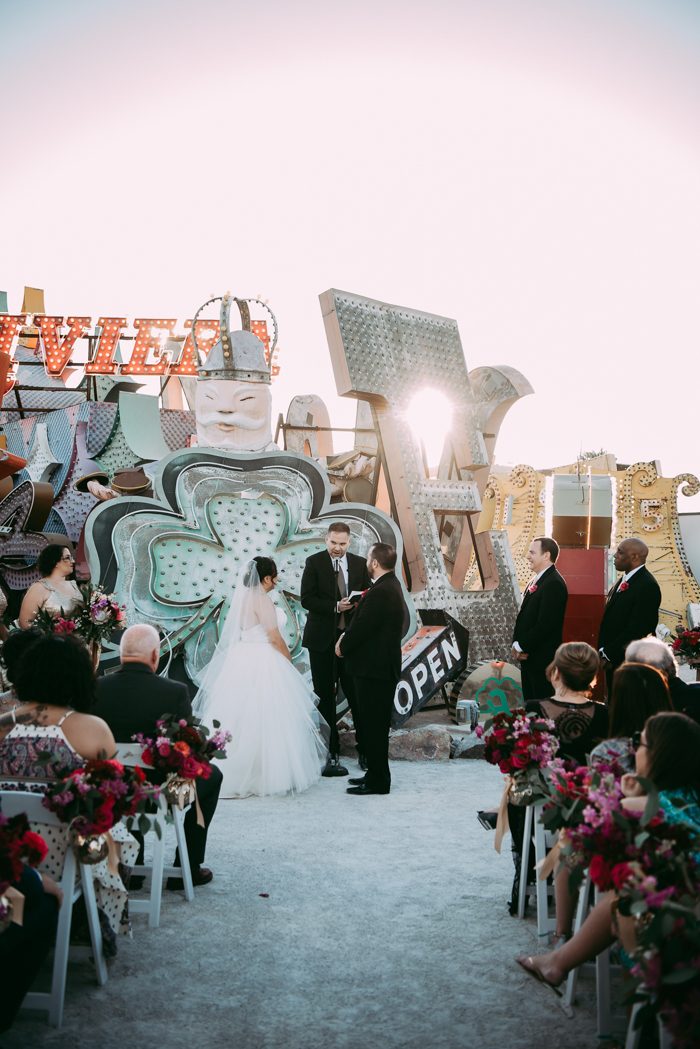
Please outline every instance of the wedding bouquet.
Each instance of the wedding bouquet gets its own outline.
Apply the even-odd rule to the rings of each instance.
[[[119,604],[114,594],[107,595],[101,586],[92,587],[86,583],[81,589],[84,599],[84,604],[77,616],[77,633],[88,643],[100,644],[111,635],[115,628],[124,629],[126,624],[125,606]]]
[[[0,929],[11,919],[12,907],[11,901],[3,895],[21,876],[24,863],[36,868],[45,858],[48,852],[48,846],[40,835],[30,830],[28,820],[23,813],[8,819],[0,813]]]
[[[604,762],[598,761],[595,766],[580,766],[574,769],[552,767],[547,774],[548,796],[541,817],[541,822],[549,831],[559,831],[580,826],[584,821],[583,811],[588,804],[591,791],[597,796],[610,797],[620,793],[619,788],[620,781],[626,770],[618,760],[611,756]]]
[[[132,738],[144,747],[142,758],[144,764],[169,776],[189,780],[208,779],[211,774],[211,761],[215,758],[226,758],[226,745],[232,738],[230,733],[220,730],[219,722],[213,721],[215,732],[210,735],[209,729],[196,717],[182,718],[169,715],[156,722],[157,734],[154,738],[138,734]]]
[[[102,760],[94,759],[48,785],[43,801],[44,806],[57,815],[62,822],[69,823],[76,833],[84,836],[104,834],[125,816],[129,821],[138,813],[144,813],[148,804],[157,798],[160,789],[147,783],[144,771],[138,767],[128,767],[115,760]],[[139,830],[147,830],[151,823],[144,815],[139,821]]]
[[[680,626],[676,627],[676,635],[671,644],[674,653],[681,661],[690,665],[700,665],[700,629],[685,629]]]
[[[557,761],[556,756],[560,744],[553,732],[555,726],[552,720],[533,714],[527,714],[524,709],[517,709],[511,712],[501,712],[483,726],[477,726],[474,733],[485,740],[485,759],[490,763],[498,766],[501,772],[514,778],[514,785],[510,791],[510,800],[516,804],[527,804],[540,798],[548,796],[547,781],[544,770],[551,767]]]

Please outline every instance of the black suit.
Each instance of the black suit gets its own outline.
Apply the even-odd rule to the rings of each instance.
[[[669,682],[669,688],[672,706],[675,711],[684,713],[700,724],[700,683],[688,683],[674,676]]]
[[[366,783],[371,789],[388,793],[391,781],[388,759],[388,743],[394,695],[401,670],[401,647],[406,609],[400,582],[392,571],[379,577],[359,603],[352,621],[341,641],[342,660],[353,677],[355,686],[355,698],[362,726],[363,744],[367,765]]]
[[[516,621],[513,636],[513,643],[517,642],[528,658],[519,662],[522,678],[523,697],[526,701],[547,698],[553,694],[553,689],[545,674],[546,669],[552,661],[557,648],[562,642],[563,625],[569,591],[564,580],[553,564],[538,578],[533,593],[526,589]]]
[[[342,661],[336,659],[334,649],[340,631],[336,609],[340,597],[333,560],[326,549],[308,557],[301,581],[301,603],[308,613],[302,642],[309,652],[313,686],[319,701],[319,711],[330,726],[331,733],[329,748],[331,756],[337,756],[339,752],[336,705],[336,684],[338,677],[352,712],[358,750],[363,751],[362,732],[354,695],[352,679]],[[370,584],[366,563],[361,557],[347,552],[348,571],[347,592],[366,590]],[[345,613],[345,630],[352,622],[354,611]]]
[[[630,577],[626,589],[620,590],[622,576],[609,591],[599,633],[598,647],[603,650],[610,664],[606,671],[609,696],[613,672],[624,660],[626,647],[630,642],[654,633],[658,624],[658,612],[661,600],[661,591],[653,575],[643,565]]]
[[[127,662],[117,672],[99,678],[96,683],[97,699],[94,713],[105,720],[111,729],[117,742],[130,742],[135,734],[155,736],[157,722],[165,713],[181,717],[191,717],[191,704],[187,688],[184,684],[157,676],[145,663]],[[219,768],[213,764],[210,778],[197,780],[197,794],[205,825],[201,828],[197,822],[196,806],[191,806],[186,814],[184,827],[192,873],[197,874],[204,859],[208,827],[215,812],[223,777]],[[148,776],[155,783],[159,778],[155,772]]]

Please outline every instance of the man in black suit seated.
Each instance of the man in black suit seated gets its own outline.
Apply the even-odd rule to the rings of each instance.
[[[625,651],[629,643],[655,633],[661,599],[661,591],[654,577],[644,566],[649,552],[646,544],[638,538],[627,538],[619,543],[614,555],[614,564],[617,571],[623,573],[609,591],[600,627],[598,642],[601,665],[606,675],[608,697],[611,695],[613,671],[625,660]]]
[[[329,756],[323,775],[327,777],[348,775],[348,770],[339,763],[339,739],[337,730],[336,687],[339,679],[350,707],[356,734],[356,742],[361,768],[365,767],[362,728],[353,690],[353,681],[342,662],[335,657],[335,646],[338,638],[352,621],[355,605],[348,599],[352,591],[364,591],[370,586],[365,559],[349,552],[350,528],[345,522],[334,522],[329,526],[326,536],[326,550],[310,556],[306,562],[301,584],[301,603],[308,613],[302,644],[308,649],[314,691],[319,699],[319,711],[330,727]]]
[[[160,639],[155,627],[140,623],[124,630],[120,646],[121,667],[117,672],[99,678],[97,682],[97,701],[93,712],[104,719],[110,727],[117,742],[130,742],[134,735],[141,734],[153,737],[156,732],[156,723],[165,713],[182,718],[191,716],[191,703],[186,685],[156,675],[160,654]],[[223,777],[219,768],[213,764],[210,778],[196,781],[197,794],[205,826],[201,827],[197,822],[196,806],[192,805],[186,814],[184,826],[193,884],[204,885],[213,879],[212,871],[203,866],[208,828],[215,812]],[[182,889],[182,880],[171,878],[166,885],[170,890]],[[155,782],[160,781],[157,772],[148,775]],[[180,863],[176,856],[175,865]]]
[[[389,735],[395,690],[401,671],[401,643],[404,631],[406,611],[401,585],[394,572],[397,558],[396,550],[388,544],[378,543],[370,549],[367,560],[367,570],[373,585],[359,602],[351,623],[336,644],[336,654],[346,666],[354,681],[355,700],[360,718],[367,769],[365,777],[351,779],[347,793],[355,795],[389,794],[391,782],[388,758]]]
[[[625,662],[650,665],[661,671],[667,680],[672,706],[675,711],[683,713],[700,723],[700,683],[686,683],[678,677],[676,659],[669,645],[655,637],[646,637],[629,643],[625,652]]]
[[[543,699],[553,695],[554,690],[545,673],[562,641],[563,624],[568,597],[567,585],[555,566],[560,551],[556,541],[549,537],[537,537],[530,545],[527,557],[534,574],[524,593],[522,603],[515,622],[512,645],[512,659],[520,665],[524,701]]]

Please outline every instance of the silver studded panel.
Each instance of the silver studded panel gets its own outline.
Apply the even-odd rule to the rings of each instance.
[[[194,412],[185,410],[162,409],[160,413],[161,425],[163,437],[169,449],[173,451],[187,447],[187,439],[196,432],[196,421]]]
[[[411,588],[418,607],[447,610],[470,630],[470,659],[505,658],[509,650],[520,594],[506,536],[490,532],[492,564],[500,584],[494,589],[473,593],[454,590],[446,573],[435,515],[437,511],[479,512],[481,503],[474,473],[489,465],[456,321],[332,290],[321,295],[321,304],[339,393],[367,399],[374,403],[400,526],[405,529],[407,559],[416,569]],[[453,405],[452,445],[460,480],[426,479],[417,443],[406,416],[412,396],[426,386],[442,392]]]

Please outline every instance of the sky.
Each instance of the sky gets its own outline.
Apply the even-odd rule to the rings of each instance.
[[[0,184],[0,289],[8,291],[10,311],[19,311],[24,284],[45,288],[47,313],[187,318],[211,295],[230,291],[268,299],[279,323],[281,372],[272,389],[276,412],[284,412],[292,395],[314,392],[323,397],[337,426],[353,424],[355,404],[337,396],[317,296],[332,287],[457,319],[468,366],[509,365],[521,371],[535,389],[505,418],[497,448],[497,462],[547,467],[575,460],[578,452],[604,448],[624,463],[658,458],[666,475],[700,471],[698,424],[700,215],[700,6],[692,0],[418,0],[337,3],[219,0],[0,0],[0,110],[4,134]],[[700,499],[680,499],[680,509],[700,511]]]

